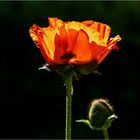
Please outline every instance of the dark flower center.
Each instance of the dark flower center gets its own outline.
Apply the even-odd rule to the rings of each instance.
[[[76,54],[71,53],[65,53],[62,57],[61,55],[61,59],[71,59],[76,56],[74,55]]]

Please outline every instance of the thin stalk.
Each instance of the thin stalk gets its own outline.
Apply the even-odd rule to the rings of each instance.
[[[103,128],[103,132],[104,138],[105,140],[109,140],[109,137],[108,132],[106,127],[104,130]]]
[[[73,87],[72,83],[73,79],[73,73],[72,72],[68,72],[65,76],[66,91],[67,95],[66,96],[66,121],[65,136],[65,140],[71,140],[71,124],[72,110],[72,101]]]

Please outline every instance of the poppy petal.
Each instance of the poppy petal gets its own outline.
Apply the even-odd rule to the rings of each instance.
[[[38,48],[40,48],[40,43],[38,37],[39,32],[43,31],[42,30],[40,27],[34,24],[30,29],[29,32],[32,39]]]
[[[62,64],[66,62],[64,61],[66,60],[62,59],[64,54],[67,53],[68,43],[68,38],[67,33],[64,27],[61,27],[60,30],[60,35],[56,34],[54,39],[55,49],[54,55],[54,59],[58,64]]]
[[[53,46],[51,38],[48,37],[49,34],[49,36],[54,34],[47,28],[41,28],[38,26],[34,24],[30,29],[29,32],[31,37],[36,45],[41,51],[42,55],[44,56],[45,60],[51,63],[54,63],[53,58],[53,54],[54,54],[53,50]]]
[[[101,51],[100,55],[97,59],[98,64],[102,62],[104,59],[109,53],[112,49],[117,49],[118,50],[119,49],[116,45],[117,42],[121,40],[121,38],[118,34],[117,36],[111,39],[110,38],[110,42],[108,42],[108,46],[103,48],[105,49],[102,51]],[[100,48],[100,46],[97,47]],[[102,46],[101,45],[101,47],[102,47]]]
[[[101,56],[97,59],[97,63],[100,64],[102,62],[112,49],[108,49],[106,46],[104,50],[100,55]]]
[[[49,26],[52,27],[60,27],[64,25],[64,22],[61,20],[57,18],[52,18],[48,17]]]
[[[100,35],[100,33],[95,30],[94,30],[89,27],[88,27],[81,23],[77,22],[73,22],[75,21],[71,22],[68,22],[68,25],[67,25],[69,29],[73,29],[78,31],[82,30],[87,34],[89,39],[89,43],[91,43],[93,41],[97,42],[97,44],[104,45],[106,44],[102,41],[104,40],[101,40]]]
[[[60,34],[60,30],[59,30],[63,25],[64,27],[64,22],[62,20],[55,18],[51,18],[49,17],[48,19],[49,23],[49,27],[53,28],[57,34]]]
[[[75,42],[76,43],[79,32],[78,31],[73,29],[69,29],[68,32],[68,45],[67,52],[72,52],[75,46]]]
[[[110,39],[107,43],[110,49],[111,48],[119,50],[117,49],[119,49],[116,45],[117,42],[121,40],[121,37],[118,35],[113,38],[110,38]]]
[[[91,53],[92,59],[91,57],[92,61],[96,61],[98,64],[100,60],[99,60],[104,53],[108,48],[103,46],[98,45],[94,42],[92,42],[91,45]]]
[[[90,20],[82,22],[85,26],[89,27],[96,31],[100,33],[100,38],[103,39],[104,42],[106,43],[109,37],[111,30],[110,26],[107,25],[99,22],[95,22],[93,21]]]
[[[86,63],[90,61],[91,59],[91,50],[88,36],[85,31],[81,30],[80,30],[78,34],[76,42],[74,47],[73,54],[77,55],[76,56],[76,58],[72,58],[70,61],[70,63],[79,64]]]

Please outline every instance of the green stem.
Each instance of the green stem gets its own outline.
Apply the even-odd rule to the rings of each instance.
[[[70,140],[71,138],[71,124],[72,110],[72,101],[73,87],[72,83],[73,79],[73,73],[72,72],[68,72],[65,76],[66,91],[67,95],[66,96],[66,121],[65,136],[65,140]]]
[[[103,132],[104,138],[105,140],[109,140],[109,137],[108,132],[106,127],[104,130],[103,128]]]

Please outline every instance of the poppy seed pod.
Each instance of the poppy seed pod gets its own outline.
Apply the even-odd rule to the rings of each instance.
[[[114,115],[114,112],[112,107],[109,103],[108,100],[104,99],[97,99],[93,100],[93,101],[90,106],[88,116],[90,123],[93,128],[97,130],[100,130],[106,127],[109,127],[110,124],[107,126],[105,126],[108,119],[109,119],[110,123],[111,122],[112,122],[112,120],[110,121],[110,118],[112,115],[114,120],[115,117],[116,119],[116,115]]]

